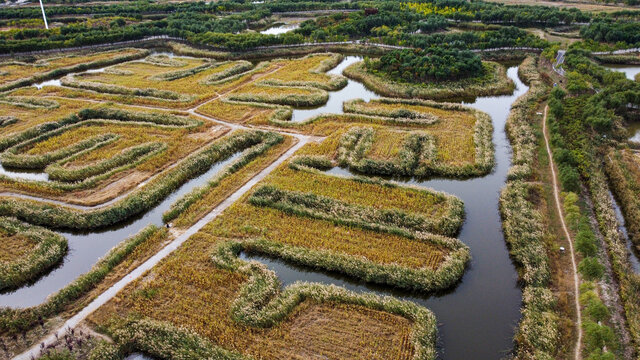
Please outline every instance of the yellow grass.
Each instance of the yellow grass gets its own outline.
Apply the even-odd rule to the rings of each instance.
[[[189,136],[190,131],[186,129],[174,128],[161,128],[146,126],[103,124],[87,125],[68,131],[37,144],[28,151],[29,154],[40,154],[54,151],[74,144],[86,139],[108,133],[119,135],[119,139],[110,144],[84,154],[68,163],[68,167],[87,165],[116,156],[125,149],[138,145],[150,142],[160,142],[168,145],[168,150],[144,162],[136,168],[141,171],[156,172],[171,163],[183,158],[200,147],[210,139],[202,137]]]
[[[275,242],[315,250],[327,250],[342,254],[363,257],[373,262],[381,264],[396,264],[417,269],[426,268],[437,269],[448,251],[433,244],[416,241],[399,236],[356,228],[335,225],[331,222],[304,217],[288,215],[277,209],[251,206],[244,201],[240,201],[227,210],[223,215],[212,222],[207,230],[214,236],[233,238],[253,238],[260,237]]]
[[[277,159],[284,152],[293,145],[294,141],[292,137],[286,137],[284,141],[268,150],[266,153],[258,157],[247,164],[239,171],[224,178],[218,185],[213,188],[201,199],[191,206],[173,222],[173,226],[184,227],[190,226],[215,207],[234,191],[257,174],[257,173]]]
[[[0,248],[0,262],[11,262],[25,255],[35,248],[36,243],[34,241],[23,235],[17,234],[11,235],[0,229],[0,244],[3,244]]]
[[[264,77],[263,80],[275,80],[285,82],[294,82],[303,81],[311,83],[315,82],[322,83],[328,83],[330,79],[330,76],[323,73],[320,73],[313,71],[320,66],[322,62],[331,60],[335,55],[320,55],[307,56],[301,59],[289,60],[275,60],[280,67],[278,70]]]
[[[132,315],[152,318],[192,329],[224,348],[262,359],[304,359],[315,358],[348,359],[409,359],[414,354],[408,339],[412,323],[401,317],[357,306],[329,303],[319,304],[307,301],[300,305],[278,326],[266,329],[248,328],[237,324],[229,316],[230,308],[247,277],[218,268],[211,264],[209,254],[219,240],[201,231],[192,237],[187,243],[160,265],[153,269],[147,277],[132,284],[113,300],[93,314],[90,321],[105,325],[114,315],[123,316]]]
[[[405,187],[386,187],[375,184],[364,183],[345,178],[292,170],[286,165],[275,171],[264,181],[283,190],[306,192],[312,192],[318,195],[339,199],[343,201],[362,206],[380,209],[400,209],[408,212],[425,214],[431,217],[440,217],[448,210],[447,204],[444,198],[418,189]]]
[[[240,123],[244,123],[256,117],[269,117],[274,110],[271,109],[249,104],[240,104],[217,100],[199,106],[198,112],[217,119],[229,122]]]
[[[116,57],[134,54],[140,50],[134,49],[122,49],[112,51],[102,52],[86,55],[54,56],[56,57],[41,58],[38,62],[31,64],[5,64],[0,63],[0,86],[20,79],[48,72],[55,69],[103,60],[110,59]]]

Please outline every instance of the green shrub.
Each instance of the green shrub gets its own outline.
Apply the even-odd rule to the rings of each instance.
[[[599,262],[597,258],[593,257],[587,257],[582,260],[579,264],[578,269],[581,274],[588,280],[598,280],[603,276],[604,272],[604,266]]]
[[[595,236],[590,229],[585,231],[582,230],[577,233],[575,243],[576,241],[576,248],[583,256],[588,257],[594,257],[597,253],[597,249],[596,240]]]
[[[584,340],[587,351],[596,351],[601,349],[606,346],[610,349],[616,348],[616,337],[614,331],[610,327],[596,323],[592,321],[586,321],[583,323],[584,335]]]

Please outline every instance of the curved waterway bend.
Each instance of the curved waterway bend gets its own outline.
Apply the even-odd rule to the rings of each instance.
[[[399,180],[405,183],[431,188],[456,195],[465,202],[466,218],[459,237],[471,250],[472,260],[459,285],[447,293],[429,297],[364,283],[335,273],[325,273],[288,264],[279,260],[252,254],[241,254],[242,258],[260,261],[276,272],[285,286],[299,280],[339,285],[358,292],[373,292],[383,295],[391,295],[423,305],[434,312],[439,324],[439,357],[443,359],[500,359],[508,355],[512,348],[514,331],[520,318],[521,290],[517,283],[517,272],[510,259],[502,231],[498,205],[499,193],[505,184],[507,172],[511,162],[511,148],[504,129],[511,105],[516,99],[527,91],[528,87],[518,79],[516,67],[510,67],[507,74],[516,84],[516,90],[510,96],[482,97],[467,105],[486,112],[492,117],[494,129],[493,138],[496,149],[496,167],[492,173],[484,177],[465,180],[436,179],[427,181]],[[351,176],[348,171],[335,167],[328,173]]]
[[[362,83],[347,78],[348,81],[345,87],[337,91],[329,92],[329,97],[327,103],[319,107],[311,108],[294,109],[292,113],[292,122],[300,122],[306,120],[314,116],[322,114],[343,114],[343,102],[354,99],[361,99],[367,101],[380,97],[375,93],[367,89]],[[341,63],[331,70],[327,71],[327,74],[341,75],[344,69],[354,63],[364,60],[359,56],[346,56]]]
[[[68,240],[69,251],[63,262],[56,268],[30,285],[23,287],[11,292],[0,293],[0,306],[7,306],[17,308],[22,308],[38,305],[44,302],[47,297],[63,288],[81,275],[90,270],[92,266],[112,248],[150,224],[162,226],[162,215],[175,201],[195,188],[203,185],[232,162],[240,157],[241,151],[214,165],[205,173],[188,181],[166,198],[158,205],[144,214],[112,227],[90,232],[58,232]]]

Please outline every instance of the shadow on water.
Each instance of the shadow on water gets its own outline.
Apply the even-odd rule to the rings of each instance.
[[[632,268],[635,273],[640,273],[640,255],[637,248],[633,245],[628,235],[626,227],[626,223],[621,209],[613,193],[609,189],[609,195],[611,199],[612,203],[619,226],[619,230],[622,235],[626,245],[629,255],[629,260]]]
[[[384,295],[391,295],[421,304],[434,312],[439,322],[439,357],[445,359],[497,359],[507,356],[513,347],[512,340],[520,316],[521,292],[517,282],[517,272],[510,259],[502,231],[498,205],[499,193],[504,185],[511,158],[511,148],[504,129],[511,104],[529,88],[517,78],[517,67],[510,67],[507,73],[517,86],[512,96],[480,97],[473,102],[464,104],[486,112],[492,117],[494,127],[493,136],[496,152],[496,166],[493,172],[487,176],[463,180],[435,179],[424,181],[413,179],[396,179],[396,181],[446,192],[457,196],[465,202],[466,219],[458,237],[471,248],[472,260],[459,284],[449,292],[435,296],[424,296],[395,289],[363,283],[338,274],[323,272],[291,265],[280,260],[246,253],[241,254],[242,258],[260,261],[276,272],[285,286],[299,280],[310,281],[339,285],[355,291],[369,291]],[[347,169],[334,168],[327,172],[331,174],[352,175]]]
[[[242,152],[239,152],[214,165],[205,173],[188,181],[148,212],[129,219],[115,226],[105,228],[90,232],[58,232],[68,240],[69,251],[62,264],[37,280],[32,284],[25,286],[13,291],[0,294],[0,306],[21,307],[34,306],[40,304],[50,295],[61,289],[70,283],[80,275],[90,270],[92,266],[112,248],[129,237],[137,233],[149,224],[163,226],[162,215],[177,200],[188,193],[196,187],[204,185],[219,172],[240,156]]]

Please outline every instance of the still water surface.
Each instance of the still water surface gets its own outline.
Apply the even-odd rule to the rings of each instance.
[[[336,284],[355,291],[372,291],[380,294],[396,296],[426,306],[436,314],[439,325],[439,352],[442,359],[498,359],[508,354],[511,349],[514,330],[520,317],[521,291],[517,284],[517,274],[509,256],[502,233],[498,205],[499,192],[504,185],[511,158],[511,148],[503,129],[512,103],[529,88],[517,78],[517,66],[507,70],[509,76],[516,84],[516,90],[510,96],[481,97],[466,105],[485,111],[492,117],[494,127],[493,138],[496,148],[496,169],[487,176],[466,180],[435,179],[427,181],[418,181],[414,179],[399,179],[399,181],[431,188],[459,196],[465,203],[466,219],[459,237],[471,250],[472,260],[460,284],[447,293],[431,297],[363,283],[350,278],[294,266],[266,257],[242,254],[243,258],[257,259],[276,271],[285,286],[299,280]],[[233,159],[228,159],[201,176],[189,182],[148,213],[116,228],[90,233],[63,233],[69,241],[70,252],[61,266],[31,285],[10,293],[0,294],[0,306],[25,307],[41,303],[46,296],[60,289],[85,272],[112,247],[150,223],[161,225],[161,215],[176,199],[196,186],[203,184]],[[374,99],[376,95],[357,82],[350,80],[345,88],[331,93],[327,104],[316,109],[298,109],[293,112],[293,121],[302,121],[320,113],[342,113],[342,102],[353,98]],[[348,57],[329,73],[339,74],[347,66],[362,59],[358,57]],[[334,168],[329,173],[351,175],[345,169]]]
[[[517,84],[514,93],[508,96],[480,97],[467,105],[486,112],[492,117],[494,129],[493,138],[496,149],[496,167],[492,173],[483,177],[465,180],[435,179],[427,181],[404,179],[399,181],[450,193],[462,199],[465,204],[466,218],[459,237],[471,250],[472,260],[459,285],[447,293],[431,297],[368,284],[334,273],[328,273],[291,265],[276,259],[244,253],[240,255],[245,259],[254,259],[264,263],[277,273],[285,286],[299,280],[339,285],[358,292],[369,291],[384,295],[391,295],[423,305],[434,312],[439,324],[439,357],[445,359],[499,359],[511,352],[514,330],[520,318],[521,291],[517,283],[517,273],[510,259],[501,228],[501,221],[498,209],[499,192],[505,184],[507,171],[510,166],[511,150],[504,128],[511,104],[529,88],[518,79],[516,67],[510,67],[507,74]],[[349,170],[334,168],[328,173],[350,176]],[[324,108],[321,112],[341,112],[341,107]],[[363,93],[363,97],[373,98],[376,94]],[[344,100],[355,97],[350,93]],[[350,79],[348,86],[356,87]]]
[[[11,292],[0,293],[0,306],[20,307],[21,308],[38,305],[45,301],[46,297],[60,290],[82,274],[90,270],[92,266],[112,248],[150,224],[162,226],[162,214],[169,209],[174,202],[195,188],[204,184],[240,156],[240,152],[213,166],[205,173],[185,183],[177,190],[166,198],[158,205],[146,213],[115,226],[90,232],[58,232],[68,240],[69,251],[62,263],[46,275],[39,278],[34,283]]]

